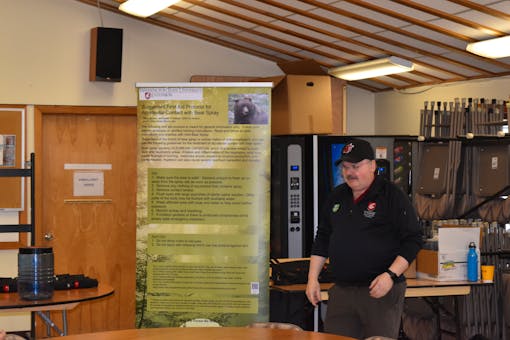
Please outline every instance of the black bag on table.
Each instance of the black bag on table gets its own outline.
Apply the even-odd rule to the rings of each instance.
[[[271,258],[271,279],[275,285],[307,284],[310,259],[305,259],[295,260],[291,261],[281,262],[274,258]],[[333,282],[333,276],[328,264],[326,262],[319,276],[319,282],[326,283]]]

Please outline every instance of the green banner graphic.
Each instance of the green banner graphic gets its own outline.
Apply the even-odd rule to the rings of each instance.
[[[269,317],[268,267],[269,259],[270,141],[271,83],[177,83],[173,84],[137,84],[138,104],[138,179],[137,202],[137,327],[244,326],[253,322],[267,321]]]

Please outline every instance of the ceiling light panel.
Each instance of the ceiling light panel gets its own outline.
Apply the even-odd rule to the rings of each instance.
[[[495,59],[502,58],[510,56],[510,35],[506,36],[487,40],[468,44],[466,50],[472,53],[488,58]]]
[[[387,58],[378,59],[365,62],[330,68],[327,72],[331,75],[343,79],[352,81],[355,80],[380,77],[386,75],[412,71],[414,67],[413,63],[404,59],[392,56]]]
[[[119,5],[119,9],[124,12],[134,16],[143,17],[148,17],[180,1],[181,0],[128,0]]]

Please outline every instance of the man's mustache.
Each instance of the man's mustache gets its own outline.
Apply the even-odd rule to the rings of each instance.
[[[359,178],[356,176],[349,175],[348,177],[347,175],[347,180],[356,180]]]

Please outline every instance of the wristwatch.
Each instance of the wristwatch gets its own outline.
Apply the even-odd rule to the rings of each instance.
[[[390,269],[386,269],[386,271],[385,272],[389,274],[391,278],[394,282],[399,278],[399,276],[391,270]]]

